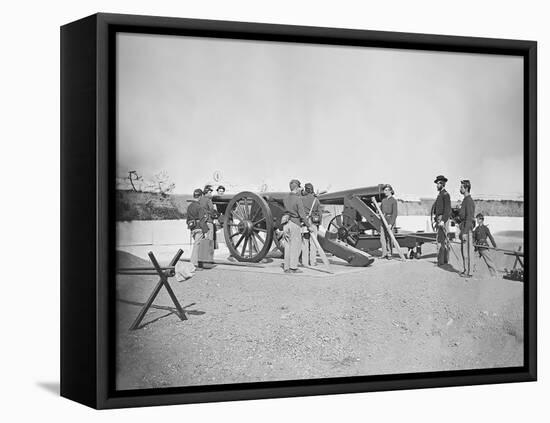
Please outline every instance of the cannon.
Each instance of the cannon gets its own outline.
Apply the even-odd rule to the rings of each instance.
[[[327,194],[320,196],[321,204],[343,206],[343,211],[331,219],[327,226],[326,239],[338,239],[356,248],[366,252],[378,250],[381,246],[379,234],[383,224],[380,218],[371,206],[372,198],[379,202],[383,197],[384,183],[379,185],[360,189],[355,189]],[[423,231],[413,232],[400,231],[394,227],[394,235],[400,246],[408,249],[408,258],[420,258],[422,253],[421,247],[425,242],[436,242],[436,233]],[[455,234],[449,233],[449,239],[453,238]]]
[[[282,251],[282,245],[275,231],[280,225],[285,210],[283,202],[289,192],[267,192],[259,193],[244,191],[234,195],[213,196],[213,202],[223,217],[223,227],[225,242],[232,256],[241,262],[259,262],[272,250],[273,244]],[[331,219],[325,231],[319,231],[318,240],[323,249],[344,260],[353,266],[369,266],[374,260],[369,253],[380,248],[379,233],[382,223],[378,216],[369,205],[373,198],[379,202],[383,196],[383,183],[375,186],[353,189],[319,195],[318,199],[321,205],[343,205],[343,212]],[[435,241],[435,233],[417,232],[415,233],[395,233],[396,237],[401,246],[409,249],[409,257],[419,257],[421,245],[425,242]]]

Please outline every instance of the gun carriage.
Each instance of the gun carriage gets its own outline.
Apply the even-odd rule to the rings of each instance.
[[[283,202],[288,192],[273,192],[257,193],[245,191],[234,195],[213,196],[213,202],[223,217],[224,238],[231,255],[241,262],[260,262],[272,249],[273,243],[282,251],[282,246],[275,230],[280,227],[282,217],[285,211]],[[325,231],[319,231],[318,241],[324,250],[346,261],[353,266],[368,266],[374,261],[369,253],[380,248],[379,233],[383,224],[380,218],[370,205],[373,199],[379,202],[383,197],[383,184],[380,185],[322,194],[317,197],[321,205],[330,205],[343,206],[342,213],[335,216],[330,220]],[[436,234],[432,232],[395,232],[395,236],[401,247],[408,248],[410,258],[420,257],[422,243],[434,241]]]

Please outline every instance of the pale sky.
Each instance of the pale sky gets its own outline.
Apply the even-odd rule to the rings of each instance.
[[[523,193],[523,59],[519,57],[403,50],[134,34],[119,34],[117,49],[117,176],[125,176],[128,170],[136,170],[147,178],[160,171],[167,171],[178,193],[188,193],[212,180],[213,171],[220,171],[223,183],[247,186],[267,183],[271,191],[288,190],[288,181],[293,178],[313,183],[316,188],[334,191],[391,182],[398,197],[435,197],[433,179],[443,173],[449,180],[448,189],[457,199],[459,179],[471,179],[473,196],[516,196]]]

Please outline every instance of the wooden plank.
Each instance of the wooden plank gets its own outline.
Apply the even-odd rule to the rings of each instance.
[[[266,268],[265,267],[265,266],[255,263],[247,262],[234,262],[219,260],[214,259],[214,260],[206,262],[204,263],[222,265],[227,265],[241,267]],[[190,262],[190,259],[186,258],[184,258],[180,261]]]
[[[161,280],[168,293],[177,309],[179,316],[181,320],[188,320],[179,302],[168,281],[168,274],[160,269],[160,266],[157,261],[156,258],[152,252],[149,252],[148,255],[156,270],[161,275]],[[183,251],[179,249],[179,251],[176,255],[172,261],[176,264]]]
[[[324,251],[320,245],[318,240],[316,236],[310,236],[310,239],[313,240],[314,243],[325,266],[328,268],[326,269],[330,269],[330,264],[326,255]]]
[[[310,240],[312,240],[315,245],[318,252],[324,264],[327,268],[327,272],[332,273],[334,273],[330,271],[330,264],[326,255],[326,254],[321,246],[318,241],[317,236],[312,236],[314,235],[310,233]],[[319,196],[315,196],[314,200],[311,207],[309,215],[307,217],[308,221],[310,219],[313,209],[313,208],[316,203],[316,201],[319,202],[318,197]]]
[[[524,257],[524,252],[522,251],[517,251],[504,249],[487,246],[485,245],[475,244],[474,247],[478,247],[497,251],[502,252],[506,255],[514,256],[519,257],[517,256]]]
[[[126,272],[130,271],[134,272],[143,271],[151,271],[156,273],[156,269],[153,267],[147,267],[143,266],[141,267],[125,267],[117,268],[116,270],[117,274],[119,272]],[[173,266],[169,267],[160,267],[160,269],[164,271],[168,270],[174,270]]]
[[[186,320],[187,318],[184,313],[168,282],[169,273],[162,270],[153,253],[149,251],[148,255],[156,272],[160,279],[147,300],[141,309],[136,318],[130,327],[130,330],[134,330],[138,329],[140,324],[150,307],[152,306],[155,299],[163,286],[165,286],[171,298],[175,305],[181,320]],[[183,250],[179,249],[168,266],[173,267],[177,263],[183,253]]]
[[[330,274],[334,274],[334,272],[333,271],[322,268],[319,266],[304,266],[304,268],[310,269],[316,271],[325,273]]]

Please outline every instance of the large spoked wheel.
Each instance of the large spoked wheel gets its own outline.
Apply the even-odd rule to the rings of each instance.
[[[347,216],[341,214],[334,217],[329,223],[326,231],[337,234],[337,238],[342,241],[354,247],[357,243],[359,238],[360,232],[359,224],[353,219]]]
[[[233,257],[242,262],[258,262],[262,260],[270,250],[273,238],[273,220],[271,211],[267,203],[263,198],[252,192],[241,192],[234,197],[228,204],[225,214],[224,235],[228,249]]]

